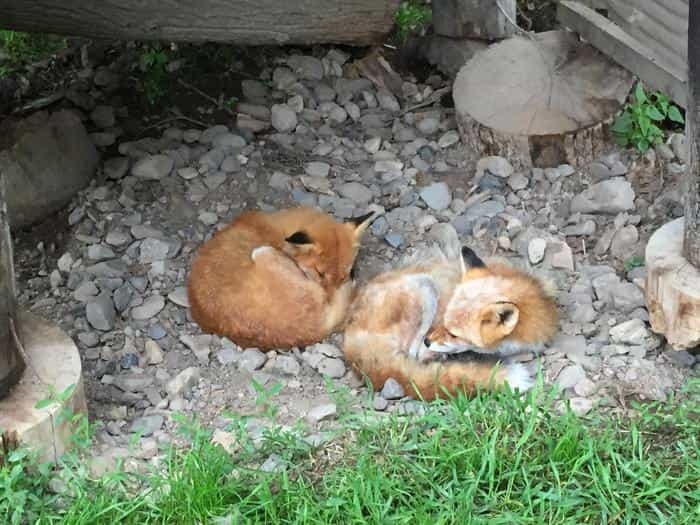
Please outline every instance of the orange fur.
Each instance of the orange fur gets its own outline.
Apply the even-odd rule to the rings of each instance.
[[[201,246],[193,262],[188,281],[188,294],[192,317],[204,331],[227,337],[241,346],[267,349],[309,345],[319,341],[343,323],[352,296],[353,284],[349,276],[359,248],[359,240],[368,223],[368,216],[358,224],[353,222],[339,223],[323,212],[309,208],[296,208],[272,213],[246,211]]]
[[[508,382],[513,386],[528,385],[529,380],[522,365],[499,365],[500,352],[523,351],[546,342],[554,335],[557,327],[556,304],[535,278],[508,265],[498,263],[486,266],[474,255],[476,266],[472,267],[445,261],[431,261],[380,275],[359,291],[352,305],[345,331],[344,354],[356,372],[367,377],[376,389],[381,389],[388,377],[397,380],[411,396],[431,400],[446,393],[453,395],[461,391],[470,396],[479,388],[496,388]],[[476,350],[483,355],[471,360],[445,360],[445,354],[432,351],[433,345],[458,345]],[[425,347],[424,338],[431,344]]]

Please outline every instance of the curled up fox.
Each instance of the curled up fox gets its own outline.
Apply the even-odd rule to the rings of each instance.
[[[513,389],[526,390],[534,383],[526,368],[521,363],[503,363],[509,356],[540,347],[554,335],[558,324],[556,304],[541,282],[532,276],[507,264],[497,262],[486,265],[469,247],[463,247],[458,261],[450,260],[443,255],[377,276],[359,291],[351,307],[344,335],[344,354],[356,372],[367,377],[375,389],[381,389],[388,378],[396,379],[410,395],[427,400],[460,392],[471,395],[479,388],[494,389],[508,383]]]
[[[265,350],[303,346],[318,342],[342,325],[352,298],[354,287],[351,273],[358,251],[361,237],[369,223],[372,213],[341,223],[319,210],[302,207],[270,213],[258,211],[246,211],[200,247],[192,264],[187,285],[192,317],[204,331],[227,337],[240,346],[255,347]]]

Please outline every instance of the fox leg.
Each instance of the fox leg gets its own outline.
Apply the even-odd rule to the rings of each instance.
[[[324,327],[329,332],[337,328],[340,324],[344,322],[349,307],[351,302],[355,284],[351,281],[347,281],[337,289],[331,298],[326,312],[324,318]]]
[[[410,285],[412,290],[417,304],[421,311],[421,316],[419,324],[409,345],[408,351],[409,357],[417,360],[421,360],[423,355],[426,351],[425,338],[433,323],[437,313],[438,303],[438,291],[433,281],[428,276],[422,275],[410,276],[411,281]]]
[[[319,283],[308,277],[302,269],[291,259],[283,253],[270,246],[261,246],[254,249],[251,253],[251,258],[255,264],[271,274],[282,278],[283,281],[291,286],[316,293],[323,293],[323,290]]]

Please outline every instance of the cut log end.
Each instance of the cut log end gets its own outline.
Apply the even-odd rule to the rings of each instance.
[[[683,243],[684,219],[680,218],[664,225],[653,234],[647,245],[645,258],[647,271],[645,290],[652,331],[664,335],[671,346],[679,350],[697,347],[700,343],[700,270],[688,262],[682,253]]]
[[[552,167],[564,163],[579,165],[588,162],[604,151],[608,135],[607,126],[621,107],[633,84],[633,76],[588,45],[580,42],[572,32],[553,31],[538,34],[531,38],[518,36],[493,45],[470,60],[460,71],[454,84],[453,93],[458,125],[466,148],[479,156],[490,155],[504,156],[518,167]]]

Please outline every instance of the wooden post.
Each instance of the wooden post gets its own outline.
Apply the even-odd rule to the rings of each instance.
[[[4,190],[4,176],[0,172],[0,399],[6,396],[11,388],[17,383],[24,369],[25,364],[16,346],[10,324],[15,315],[15,285],[11,237]]]
[[[683,253],[685,257],[691,264],[700,270],[700,160],[699,156],[700,142],[700,2],[692,0],[689,4],[688,59],[688,100],[686,116],[686,141],[689,158],[684,183],[685,213]]]

